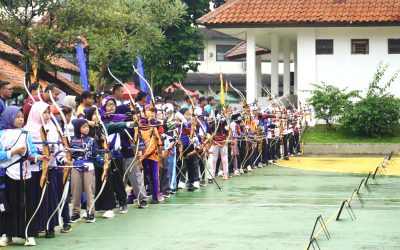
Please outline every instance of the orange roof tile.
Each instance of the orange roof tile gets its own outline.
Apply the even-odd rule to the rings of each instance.
[[[200,18],[197,22],[207,26],[219,26],[228,25],[233,26],[239,24],[286,24],[307,23],[311,24],[334,23],[396,23],[400,25],[400,0],[230,0],[223,5]]]
[[[72,74],[79,75],[79,67],[63,58],[57,56],[53,56],[50,60],[50,64],[62,70],[64,70]],[[13,47],[5,43],[4,41],[0,40],[0,53],[8,54],[9,55],[18,57],[22,57],[22,53],[20,51]]]
[[[232,60],[236,59],[245,58],[247,53],[246,43],[247,42],[243,41],[224,54],[225,57]],[[257,46],[256,47],[256,55],[260,55],[269,54],[270,52],[270,50]]]
[[[24,81],[25,71],[12,62],[6,59],[0,58],[0,81],[9,82],[13,88],[19,90],[24,91]],[[58,74],[57,78],[60,82],[60,88],[65,92],[69,94],[80,94],[84,91],[81,87],[69,81],[63,77]],[[42,87],[46,87],[48,83],[41,79],[40,78],[39,83]],[[31,75],[31,81],[34,81],[32,73]],[[54,77],[54,73],[47,73],[49,74]]]

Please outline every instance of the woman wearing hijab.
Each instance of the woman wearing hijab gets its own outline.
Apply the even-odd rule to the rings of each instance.
[[[0,235],[3,235],[0,240],[0,247],[6,246],[12,242],[12,237],[16,237],[25,238],[25,230],[28,222],[34,213],[35,207],[34,192],[35,188],[29,164],[28,157],[32,159],[36,162],[43,159],[42,155],[38,155],[37,150],[33,143],[32,135],[23,129],[24,119],[21,107],[10,106],[5,109],[2,115],[2,120],[3,130],[0,131],[0,169],[2,169],[3,177],[5,190],[3,191],[5,202],[8,206],[4,211],[0,212]],[[31,223],[28,232],[28,237],[25,243],[26,246],[34,246],[35,242],[34,238],[38,232],[35,223]]]
[[[63,171],[57,168],[57,163],[65,165],[66,160],[62,145],[60,142],[61,140],[56,127],[50,119],[50,107],[47,103],[39,101],[33,104],[26,124],[25,129],[32,134],[33,141],[38,149],[38,152],[42,152],[43,148],[43,142],[41,134],[42,127],[45,129],[47,142],[50,149],[51,157],[49,160],[49,167],[51,167],[48,172],[48,188],[45,194],[44,194],[42,203],[40,204],[40,208],[35,218],[37,222],[39,232],[46,231],[45,238],[55,238],[55,233],[54,229],[58,224],[57,216],[53,216],[52,220],[47,223],[51,214],[55,211],[59,201],[58,194],[60,189],[62,189],[62,182],[57,176],[57,171]],[[36,207],[38,205],[42,196],[42,189],[40,186],[40,181],[42,174],[42,167],[41,163],[37,163],[31,166],[32,176],[34,184],[34,194]],[[47,228],[47,224],[50,226]]]

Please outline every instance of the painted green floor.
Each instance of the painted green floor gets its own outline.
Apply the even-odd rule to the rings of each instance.
[[[37,249],[192,249],[304,249],[308,242],[314,221],[320,213],[326,221],[339,207],[342,201],[348,197],[364,175],[319,172],[269,166],[226,182],[219,180],[223,188],[223,192],[219,191],[215,185],[209,185],[205,188],[192,193],[183,190],[160,205],[153,205],[143,211],[130,206],[128,214],[118,215],[109,221],[98,217],[94,224],[79,223],[74,225],[72,233],[64,234],[58,233],[55,239],[37,239]],[[362,208],[356,198],[352,203],[357,220],[351,221],[347,213],[343,213],[343,220],[339,222],[333,221],[327,226],[332,238],[328,241],[322,233],[317,240],[322,249],[400,249],[400,177],[390,177],[378,179],[378,185],[371,185],[371,195],[363,188],[363,196],[366,206]],[[13,246],[7,249],[17,248]]]

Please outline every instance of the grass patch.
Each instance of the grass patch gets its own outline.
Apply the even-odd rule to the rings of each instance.
[[[331,130],[327,131],[326,126],[322,125],[318,125],[314,127],[308,127],[306,132],[303,136],[303,142],[306,143],[351,143],[355,144],[364,143],[374,143],[378,144],[389,143],[400,143],[400,129],[397,129],[394,135],[374,138],[370,137],[364,137],[351,134],[334,128]]]

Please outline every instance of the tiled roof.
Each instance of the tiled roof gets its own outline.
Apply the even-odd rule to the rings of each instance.
[[[66,59],[55,56],[53,56],[50,60],[50,64],[60,69],[60,70],[70,74],[79,75],[79,67],[68,61]],[[0,53],[2,53],[17,57],[22,57],[22,55],[20,51],[13,47],[5,43],[4,41],[0,40]]]
[[[62,70],[64,70],[68,73],[75,74],[80,72],[79,67],[77,66],[65,59],[57,56],[53,56],[50,60],[50,63],[58,68]]]
[[[24,90],[24,88],[23,83],[25,74],[24,70],[23,70],[13,63],[5,59],[1,58],[0,59],[0,81],[2,81],[9,82],[13,88],[14,89]],[[39,83],[41,86],[45,86],[48,84],[44,81],[40,79]],[[31,77],[31,81],[33,81],[34,80],[32,74]]]
[[[211,12],[205,15],[198,20],[199,23],[208,26],[229,25],[234,26],[240,24],[300,24],[345,23],[397,23],[400,25],[400,0],[229,0],[228,2]]]
[[[8,54],[11,55],[21,57],[22,55],[19,51],[8,45],[2,41],[0,39],[0,53]]]
[[[243,41],[230,50],[224,54],[225,57],[231,60],[239,59],[241,58],[245,58],[247,53],[246,42]],[[256,55],[270,54],[270,50],[257,46],[256,47]]]
[[[25,91],[23,83],[24,81],[25,71],[12,62],[6,59],[0,58],[0,81],[9,82],[14,89],[22,91]],[[54,80],[54,82],[59,84],[61,89],[65,92],[69,94],[81,94],[83,90],[81,87],[69,81],[58,74],[57,77],[58,82]],[[48,83],[41,79],[40,78],[39,83],[42,87],[46,87]],[[53,77],[54,77],[54,73],[47,73]],[[31,81],[35,80],[31,74]]]

